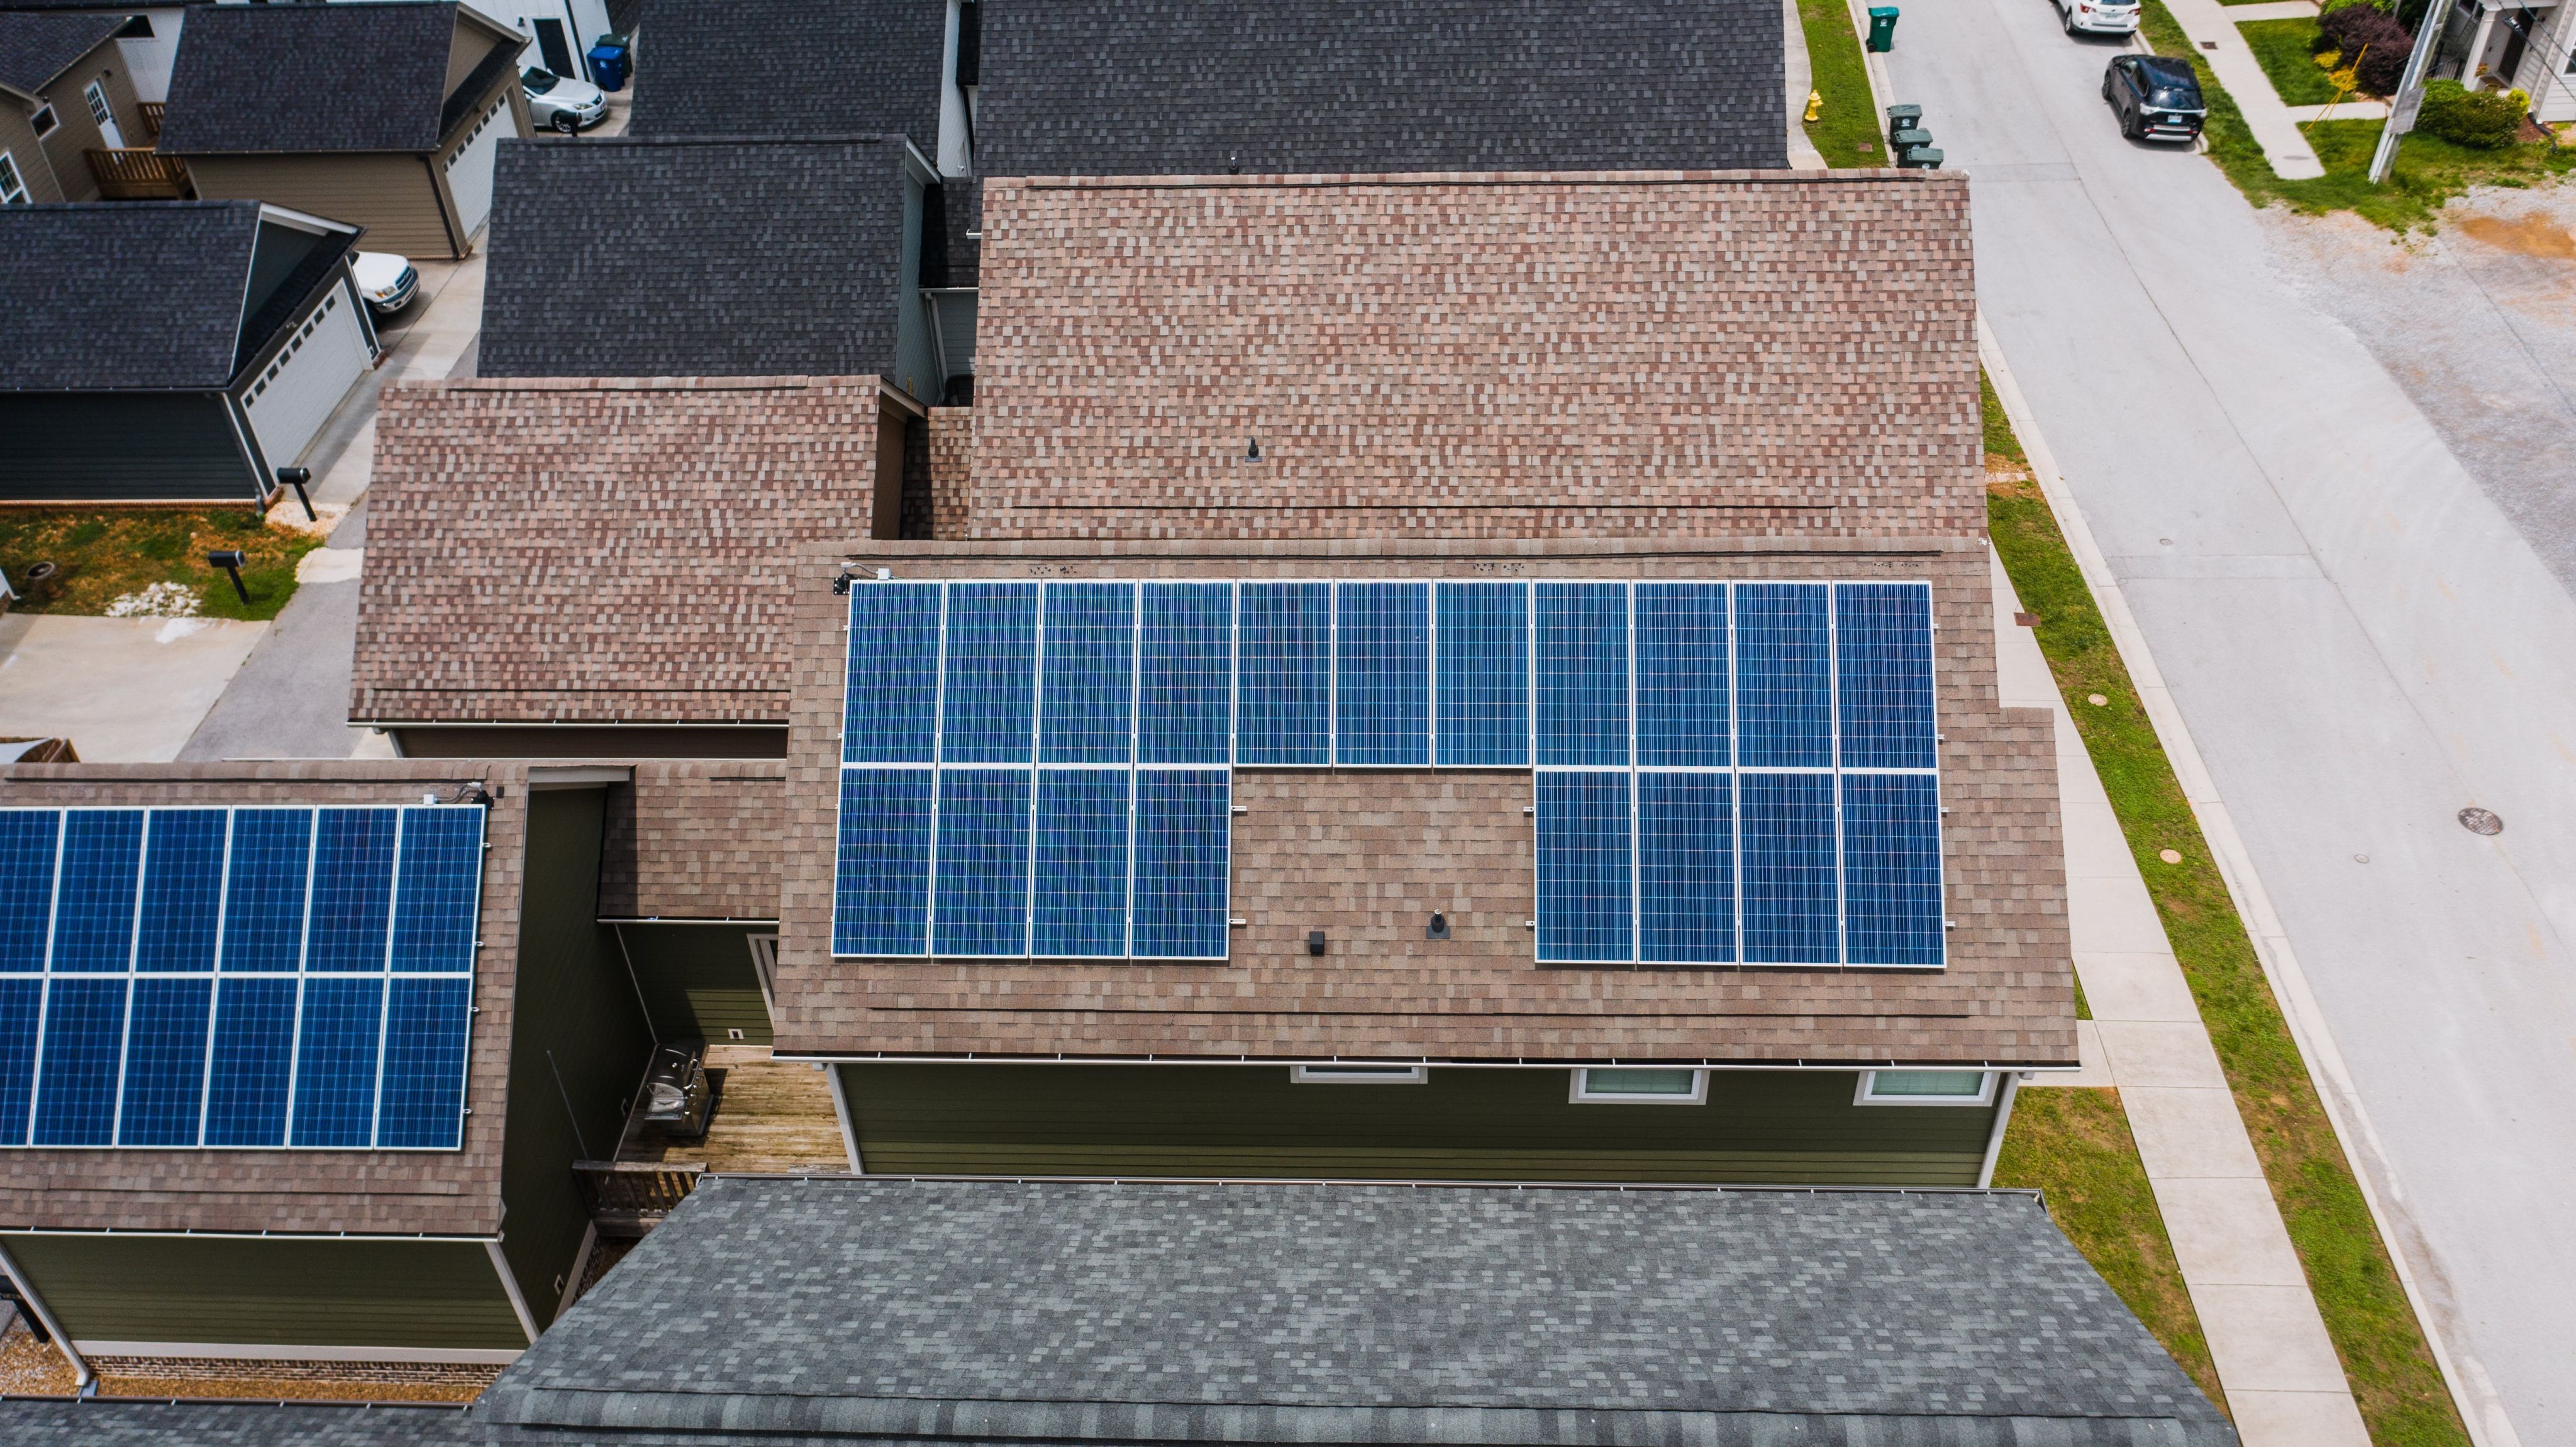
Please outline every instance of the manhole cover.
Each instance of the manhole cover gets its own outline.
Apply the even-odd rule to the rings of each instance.
[[[2499,835],[2505,825],[2499,815],[2482,807],[2472,806],[2460,810],[2457,816],[2459,823],[2471,832],[2483,836]]]

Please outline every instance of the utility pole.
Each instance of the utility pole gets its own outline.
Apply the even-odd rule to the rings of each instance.
[[[2424,78],[2441,33],[2446,26],[2452,0],[2435,0],[2419,21],[2419,31],[2368,172],[2372,185],[2383,184],[2392,168],[2402,135],[2413,128],[2421,104]]]

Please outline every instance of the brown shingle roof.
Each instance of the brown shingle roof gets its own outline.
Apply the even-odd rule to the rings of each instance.
[[[1965,536],[1983,531],[1967,180],[1929,172],[988,179],[970,505],[967,538]]]
[[[1949,966],[1936,973],[1858,969],[1583,969],[1534,964],[1531,787],[1527,772],[1236,770],[1231,912],[1242,919],[1224,965],[836,959],[829,955],[843,660],[842,603],[825,584],[843,557],[807,563],[786,801],[787,859],[776,1025],[783,1053],[1461,1059],[2073,1063],[2076,1032],[2051,729],[2046,713],[1997,705],[1989,557],[1979,541],[1940,543],[1424,543],[920,544],[880,546],[846,560],[910,577],[1364,576],[1489,577],[1497,566],[1526,576],[1929,579],[1935,594]],[[1450,915],[1451,941],[1423,938],[1431,911]],[[1304,939],[1325,930],[1329,955],[1310,959]]]
[[[597,912],[601,918],[768,919],[776,917],[786,846],[779,822],[784,793],[785,767],[777,761],[651,761],[635,765],[633,783],[608,791]]]
[[[865,536],[871,512],[880,388],[874,377],[849,378],[485,380],[389,386],[379,416],[353,684],[352,717],[363,721],[684,722],[778,721],[785,718],[790,657],[788,571],[795,547],[814,538]]]

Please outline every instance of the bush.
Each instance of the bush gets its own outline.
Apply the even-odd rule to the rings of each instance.
[[[2470,92],[2457,80],[2437,79],[2426,84],[2417,127],[2443,140],[2474,149],[2497,149],[2513,143],[2528,108],[2528,97],[2520,90],[2497,93]]]
[[[2319,50],[2339,50],[2347,66],[2358,56],[2357,79],[2360,90],[2378,96],[2392,95],[2401,81],[2413,41],[2412,34],[2391,15],[2368,4],[2355,4],[2325,12],[2320,22]]]
[[[2320,11],[2321,15],[2333,13],[2338,10],[2358,5],[2381,9],[2376,0],[2326,0]]]

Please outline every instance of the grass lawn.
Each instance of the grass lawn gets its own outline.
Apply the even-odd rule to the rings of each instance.
[[[23,593],[28,567],[39,561],[53,561],[61,571],[50,593],[41,600],[20,599],[13,612],[104,615],[117,597],[140,592],[155,583],[175,582],[196,591],[200,616],[231,619],[272,620],[295,590],[295,563],[322,540],[289,530],[267,527],[259,511],[246,506],[208,509],[0,509],[0,568]],[[238,549],[249,556],[242,578],[253,599],[243,606],[224,573],[204,563],[207,552]]]
[[[1811,65],[1812,87],[1824,97],[1818,121],[1804,125],[1808,138],[1831,168],[1872,167],[1890,164],[1882,136],[1882,120],[1870,90],[1861,47],[1844,0],[1799,0],[1799,12]]]
[[[2294,106],[2323,105],[2336,99],[2335,88],[2326,71],[2315,64],[2314,53],[2321,29],[2316,19],[2303,17],[2238,23],[2238,28],[2262,66],[2282,102]]]
[[[2051,1218],[2200,1388],[2224,1409],[2226,1405],[2213,1362],[2115,1089],[2044,1087],[2019,1090],[1993,1179],[1996,1186],[2043,1190]]]
[[[2037,483],[2016,468],[2017,479],[1989,470],[1989,534],[2024,606],[2039,618],[2036,634],[2061,693],[2071,701],[2102,693],[2109,705],[2071,709],[2192,990],[2374,1443],[2389,1447],[2467,1447],[2467,1437],[2225,885],[2102,618]],[[1990,386],[1986,389],[1987,432],[2009,431]],[[2184,856],[2176,866],[2155,858],[2168,847]]]
[[[2383,123],[2377,120],[2323,121],[2302,128],[2327,173],[2314,179],[2284,180],[2274,174],[2235,104],[2161,0],[2144,0],[2142,30],[2156,53],[2190,57],[2209,109],[2203,128],[2210,158],[2257,206],[2279,202],[2307,215],[2346,210],[2400,233],[2432,228],[2434,215],[2446,202],[2479,184],[2525,187],[2576,172],[2576,149],[2559,150],[2542,143],[2521,144],[2487,152],[2459,147],[2419,131],[2405,137],[2387,185],[2372,186],[2366,174]]]

